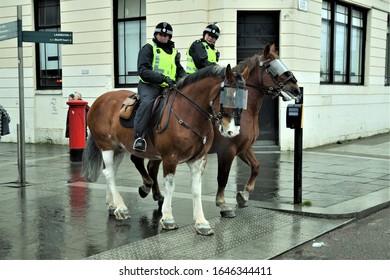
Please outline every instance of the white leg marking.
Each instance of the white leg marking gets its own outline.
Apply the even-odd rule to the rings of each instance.
[[[195,224],[199,224],[208,225],[209,223],[205,218],[202,206],[202,202],[201,198],[202,192],[202,174],[206,164],[206,156],[196,161],[188,164],[191,174],[191,183],[193,198],[193,213]]]
[[[116,208],[114,212],[117,219],[129,218],[120,214],[121,213],[127,213],[128,209],[124,203],[123,199],[118,190],[115,181],[115,174],[119,164],[114,162],[114,152],[111,150],[107,151],[102,151],[102,155],[105,166],[105,170],[104,168],[103,173],[105,175],[107,184],[107,193],[106,198],[109,203],[108,208]]]
[[[175,187],[174,175],[172,174],[168,174],[167,176],[163,178],[163,184],[165,187],[165,194],[164,201],[162,207],[162,211],[163,217],[162,215],[162,220],[173,220],[172,206],[172,202],[173,194]]]

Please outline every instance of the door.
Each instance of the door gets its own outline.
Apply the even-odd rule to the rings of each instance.
[[[250,57],[257,53],[261,53],[266,44],[271,43],[275,43],[278,51],[279,41],[279,21],[280,11],[238,11],[237,18],[237,63],[245,58]],[[260,134],[257,140],[259,145],[279,145],[279,137],[278,133],[279,129],[278,104],[278,98],[274,99],[267,95],[264,99],[259,115],[259,122]]]

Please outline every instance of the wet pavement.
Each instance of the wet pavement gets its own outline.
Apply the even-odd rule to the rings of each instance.
[[[184,164],[179,166],[176,176],[176,185],[173,202],[173,211],[179,229],[175,231],[161,231],[159,224],[160,214],[157,203],[149,196],[143,199],[137,193],[142,181],[128,157],[122,162],[117,175],[117,184],[131,214],[131,219],[119,222],[107,214],[105,202],[105,179],[102,174],[96,183],[86,183],[80,175],[81,162],[70,162],[68,146],[42,144],[38,145],[26,144],[26,187],[18,187],[17,144],[0,142],[0,260],[130,259],[270,259],[285,251],[354,220],[371,214],[390,205],[390,170],[389,133],[367,138],[306,150],[303,153],[302,182],[302,200],[311,206],[293,205],[294,152],[267,151],[255,146],[256,156],[260,160],[261,168],[254,191],[246,208],[237,209],[237,217],[233,219],[220,218],[219,210],[215,205],[217,163],[215,155],[209,155],[208,163],[203,177],[203,206],[206,217],[214,228],[215,234],[209,237],[196,235],[193,227],[191,193],[188,177],[188,167]],[[242,189],[249,175],[249,168],[237,158],[233,164],[225,194],[228,202],[234,205],[236,192]]]

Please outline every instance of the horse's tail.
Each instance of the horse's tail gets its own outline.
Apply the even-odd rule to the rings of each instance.
[[[87,143],[85,148],[83,152],[82,161],[82,165],[81,174],[87,181],[91,182],[95,182],[98,178],[100,174],[103,161],[101,152],[98,148],[95,141],[91,135],[87,138]]]

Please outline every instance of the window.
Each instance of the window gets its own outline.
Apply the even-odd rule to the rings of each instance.
[[[56,44],[36,43],[36,62],[37,84],[37,89],[60,89],[62,86],[62,72],[61,49],[61,44]],[[35,14],[35,31],[60,31],[60,0],[35,0],[34,4]]]
[[[115,69],[115,87],[135,87],[138,83],[139,79],[137,71],[137,61],[138,53],[141,48],[146,42],[146,0],[114,0],[114,41],[115,49],[114,53]]]
[[[388,14],[387,24],[387,28],[386,47],[386,57],[385,62],[386,60],[385,71],[385,85],[388,86],[390,85],[390,14]]]
[[[350,5],[336,1],[322,1],[322,8],[321,44],[320,77],[321,83],[342,84],[364,84],[364,66],[366,11]]]

